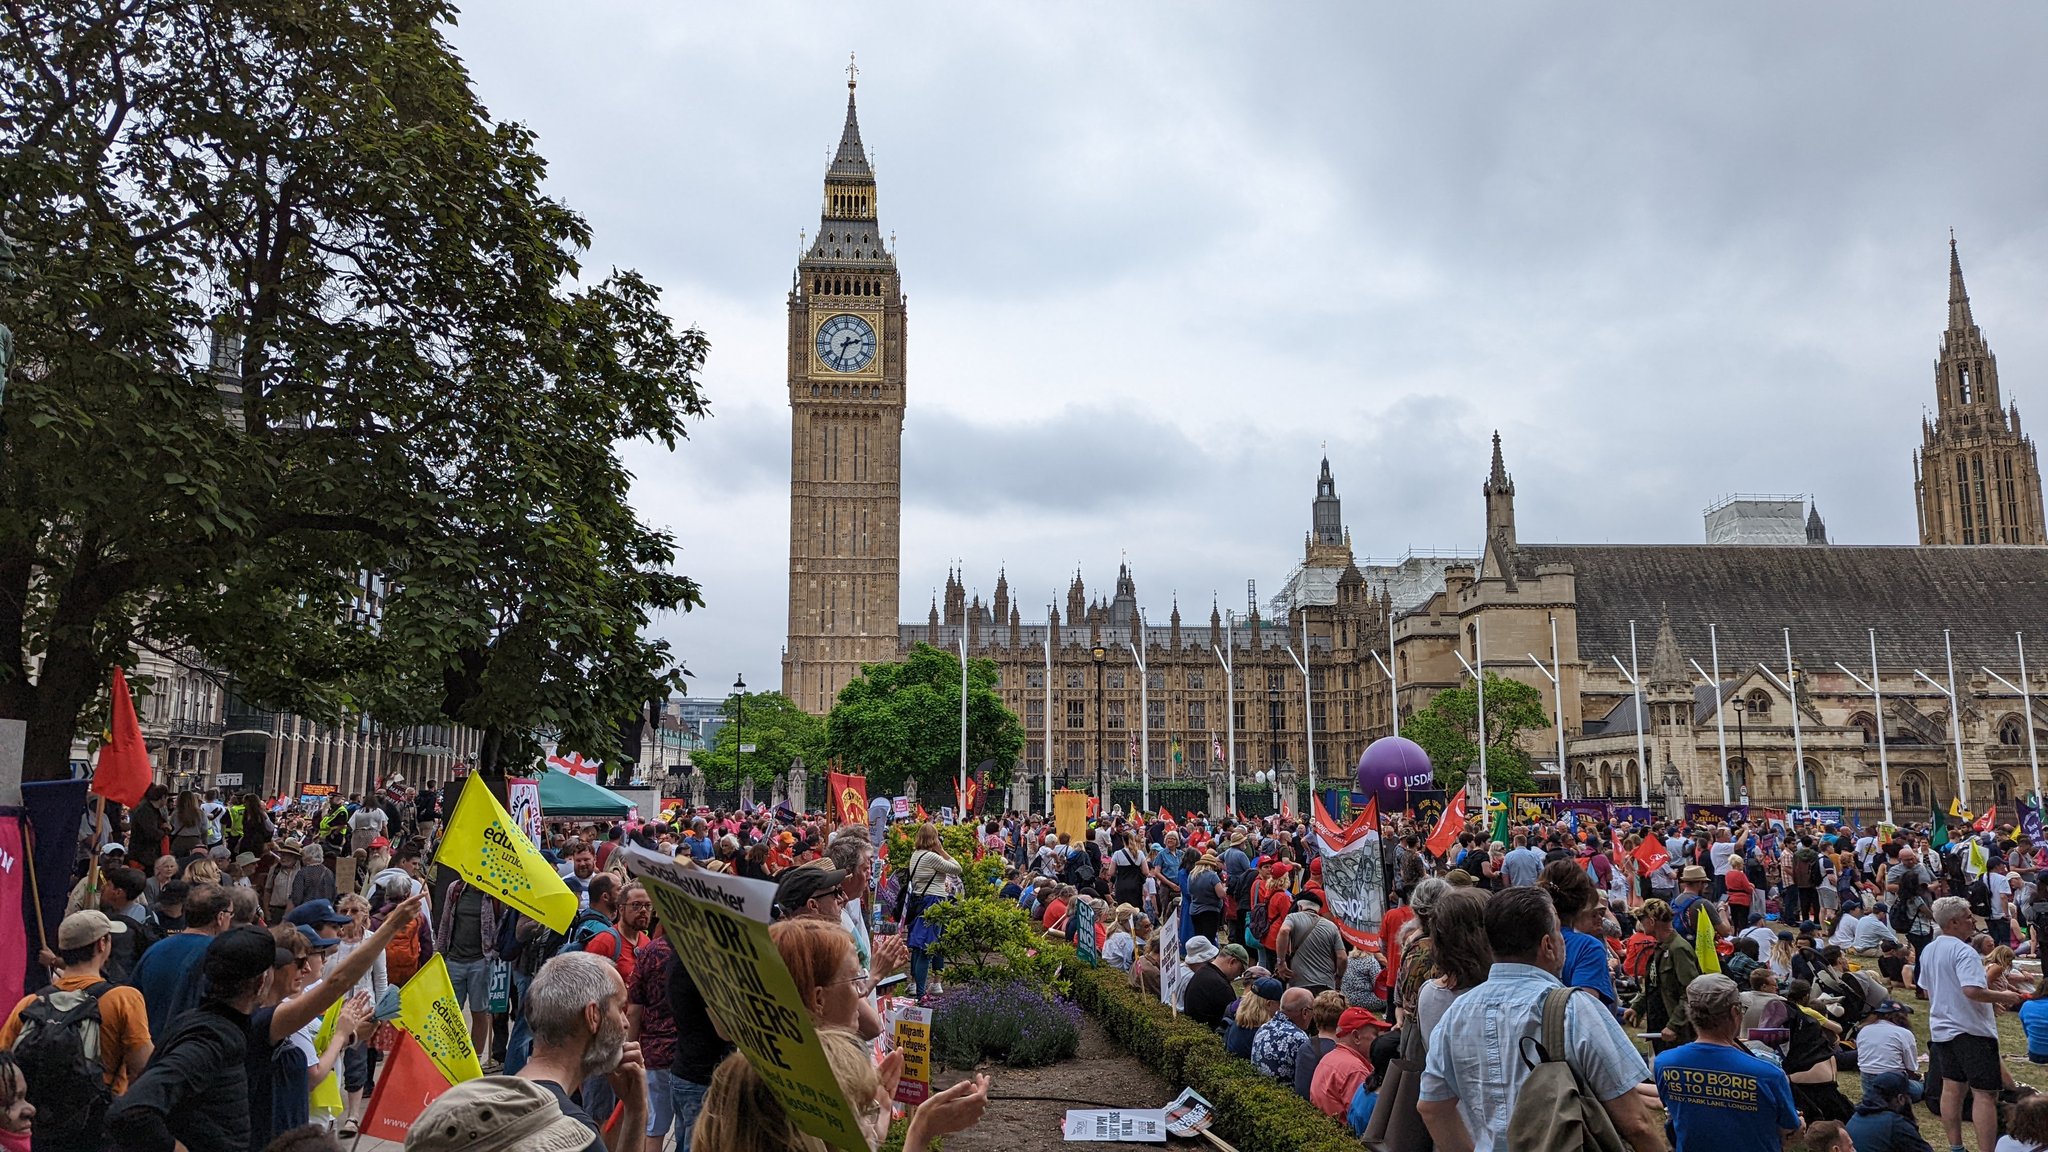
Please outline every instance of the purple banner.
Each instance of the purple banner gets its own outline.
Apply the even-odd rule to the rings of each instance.
[[[1698,804],[1688,803],[1685,807],[1685,816],[1688,824],[1698,823],[1703,819],[1709,822],[1717,822],[1732,825],[1744,822],[1748,817],[1748,807],[1744,805]]]
[[[74,863],[79,857],[81,832],[85,817],[88,780],[72,780],[27,782],[22,785],[25,826],[32,839],[25,857],[32,858],[34,871],[29,874],[31,899],[24,899],[22,920],[27,939],[34,942],[28,950],[27,986],[40,988],[49,976],[37,960],[38,950],[46,945],[54,950],[56,931],[65,914]],[[39,920],[35,912],[39,903],[42,914]]]
[[[2033,796],[2022,796],[2018,802],[2020,830],[2038,844],[2042,837],[2042,816],[2040,807]]]
[[[1617,822],[1626,821],[1636,826],[1646,826],[1652,823],[1655,818],[1652,809],[1646,806],[1630,805],[1611,805],[1611,818]]]
[[[1609,802],[1600,800],[1560,800],[1553,803],[1554,811],[1561,816],[1567,813],[1572,813],[1583,819],[1590,819],[1602,821],[1609,820],[1612,806]]]

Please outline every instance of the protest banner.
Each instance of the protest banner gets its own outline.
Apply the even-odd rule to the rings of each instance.
[[[508,807],[514,820],[532,843],[538,844],[542,834],[542,814],[539,791],[539,783],[537,779],[507,777],[507,795]]]
[[[1693,825],[1723,823],[1732,825],[1744,822],[1748,819],[1748,805],[1697,804],[1687,803],[1684,810],[1687,823]]]
[[[469,1017],[455,996],[444,954],[437,953],[400,989],[398,1025],[413,1036],[448,1083],[461,1083],[483,1075],[471,1038]]]
[[[1441,789],[1410,789],[1406,795],[1406,810],[1417,828],[1434,829],[1439,822],[1447,804],[1447,793]]]
[[[578,898],[490,791],[480,774],[471,774],[464,786],[435,855],[435,862],[452,868],[469,883],[498,898],[503,903],[558,932],[567,932],[578,909]]]
[[[864,825],[867,821],[867,781],[865,775],[843,773],[831,770],[828,774],[828,791],[834,802],[834,813],[838,823],[845,826]]]
[[[677,950],[677,958],[698,988],[720,1033],[739,1048],[800,1129],[837,1148],[866,1152],[869,1144],[837,1083],[804,1003],[769,934],[774,884],[698,869],[629,843],[614,855],[646,888],[668,933],[690,945]]]
[[[1189,1138],[1206,1133],[1211,1125],[1215,1107],[1203,1096],[1191,1088],[1187,1088],[1165,1108],[1165,1120],[1170,1133],[1175,1136]]]
[[[1062,789],[1054,792],[1053,805],[1055,829],[1058,834],[1069,838],[1069,843],[1080,845],[1087,839],[1088,795],[1082,791]]]
[[[1787,818],[1795,826],[1803,824],[1819,824],[1830,828],[1844,823],[1844,810],[1838,806],[1826,808],[1795,808],[1787,810]]]
[[[892,799],[892,818],[898,820],[908,819],[911,813],[911,807],[908,798],[904,796],[897,796]]]
[[[931,1095],[931,1038],[932,1010],[908,1002],[892,1009],[890,1016],[895,1047],[904,1054],[902,1073],[894,1099],[913,1108]]]
[[[1158,932],[1160,943],[1159,969],[1160,973],[1160,1000],[1176,1013],[1182,1009],[1184,989],[1192,974],[1183,962],[1183,946],[1179,915],[1163,915],[1160,921]]]
[[[1348,943],[1369,951],[1380,951],[1380,930],[1386,910],[1385,898],[1386,878],[1375,798],[1347,824],[1339,825],[1318,802],[1313,818],[1322,862],[1322,880],[1326,898],[1325,914],[1336,924]]]
[[[1647,826],[1655,820],[1653,810],[1646,806],[1617,804],[1610,807],[1610,819],[1615,822],[1626,822],[1637,827]]]
[[[1097,914],[1093,904],[1086,899],[1077,897],[1072,909],[1075,931],[1075,939],[1077,954],[1081,960],[1091,966],[1099,965],[1100,954],[1096,945],[1096,930]]]
[[[323,806],[330,797],[338,793],[338,785],[310,783],[300,784],[299,800],[302,807],[317,808]]]
[[[1612,819],[1610,802],[1600,800],[1559,800],[1553,803],[1554,810],[1561,816],[1569,814],[1582,821],[1608,821]]]
[[[359,1134],[375,1140],[403,1143],[413,1124],[426,1107],[450,1086],[420,1045],[409,1034],[400,1031],[390,1056],[378,1071],[376,1084],[366,1108]]]
[[[2042,813],[2039,798],[2030,793],[2020,798],[2017,803],[2020,830],[2038,844],[2042,838]]]
[[[1165,1143],[1168,1137],[1164,1109],[1071,1109],[1065,1115],[1062,1128],[1064,1141],[1125,1142],[1148,1142]]]
[[[1511,802],[1511,809],[1514,819],[1519,821],[1534,820],[1545,820],[1553,818],[1555,802],[1560,798],[1556,793],[1537,794],[1523,793],[1514,793]]]

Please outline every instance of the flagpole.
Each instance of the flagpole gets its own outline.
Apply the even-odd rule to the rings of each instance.
[[[2040,793],[2040,781],[2037,749],[2031,710],[2031,697],[2025,661],[2023,633],[2015,633],[2019,658],[2020,682],[2017,686],[1985,665],[1981,670],[2021,698],[2028,741],[2028,747],[2034,795],[2038,804]]]
[[[1876,653],[1875,631],[1872,627],[1869,632],[1872,661],[1872,679],[1867,682],[1840,662],[1836,662],[1836,667],[1865,690],[1873,695],[1877,738],[1880,760],[1881,785],[1885,823],[1891,823],[1893,817],[1889,784],[1888,765],[1882,708],[1881,685]]]
[[[1532,662],[1553,684],[1554,708],[1554,719],[1556,734],[1560,793],[1568,793],[1568,776],[1565,757],[1565,742],[1562,721],[1562,702],[1561,669],[1558,652],[1555,616],[1550,614],[1550,624],[1553,667],[1548,669],[1533,653],[1526,654]]]
[[[1139,730],[1142,734],[1140,742],[1141,783],[1141,795],[1140,812],[1149,811],[1149,695],[1148,670],[1140,643],[1127,639],[1127,646],[1131,651],[1139,674],[1141,701]],[[1144,618],[1141,610],[1135,640],[1142,641],[1147,639]]]
[[[1226,739],[1229,746],[1226,751],[1227,779],[1227,807],[1234,818],[1237,808],[1236,798],[1234,702],[1234,673],[1232,665],[1234,656],[1234,640],[1232,628],[1234,615],[1234,611],[1224,613],[1224,649],[1220,650],[1211,645],[1225,673],[1226,685]]]
[[[1482,797],[1489,796],[1486,785],[1487,773],[1486,752],[1487,748],[1484,707],[1483,662],[1483,637],[1479,622],[1475,621],[1473,629],[1475,663],[1466,661],[1462,652],[1454,648],[1453,652],[1467,673],[1473,677],[1477,693],[1478,769],[1479,792]]]
[[[1624,667],[1616,656],[1609,655],[1619,673],[1633,688],[1639,783],[1642,805],[1648,807],[1650,803],[1649,776],[1645,741],[1642,691],[1637,660],[1637,646],[1635,620],[1630,622],[1631,640],[1631,666]]]
[[[1948,686],[1934,680],[1922,670],[1913,670],[1916,676],[1947,698],[1949,704],[1951,732],[1956,756],[1956,770],[1958,786],[1957,803],[1967,798],[1967,781],[1962,758],[1963,754],[1959,722],[1959,703],[1954,687],[1953,662],[1949,630],[1944,629],[1944,645],[1948,655]]]
[[[1308,621],[1305,608],[1296,608],[1302,615],[1303,650],[1300,656],[1296,655],[1290,643],[1285,649],[1302,674],[1304,686],[1304,716],[1305,748],[1309,790],[1312,799],[1316,794],[1316,778],[1313,742],[1312,679],[1308,661],[1309,649]]]
[[[1050,815],[1052,811],[1053,779],[1053,766],[1052,651],[1052,637],[1053,629],[1049,623],[1043,643],[1044,649],[1044,666],[1043,687],[1045,696],[1044,717],[1045,812]]]

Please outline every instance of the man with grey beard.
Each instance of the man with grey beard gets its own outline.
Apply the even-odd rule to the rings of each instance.
[[[639,1044],[626,1041],[626,985],[613,965],[598,955],[574,951],[550,958],[534,977],[526,996],[526,1018],[533,1035],[533,1053],[518,1074],[556,1096],[563,1112],[588,1126],[594,1136],[584,1152],[638,1152],[647,1120],[648,1100]],[[622,1115],[607,1137],[601,1127],[609,1117],[588,1115],[570,1093],[593,1077],[604,1077],[622,1107]]]

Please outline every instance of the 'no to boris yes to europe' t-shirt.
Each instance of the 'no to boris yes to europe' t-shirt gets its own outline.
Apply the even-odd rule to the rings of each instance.
[[[1789,1080],[1781,1069],[1755,1056],[1720,1043],[1694,1042],[1662,1052],[1654,1061],[1654,1079],[1677,1136],[1675,1152],[1736,1152],[1748,1149],[1779,1149],[1782,1143],[1781,1132],[1800,1127]]]

